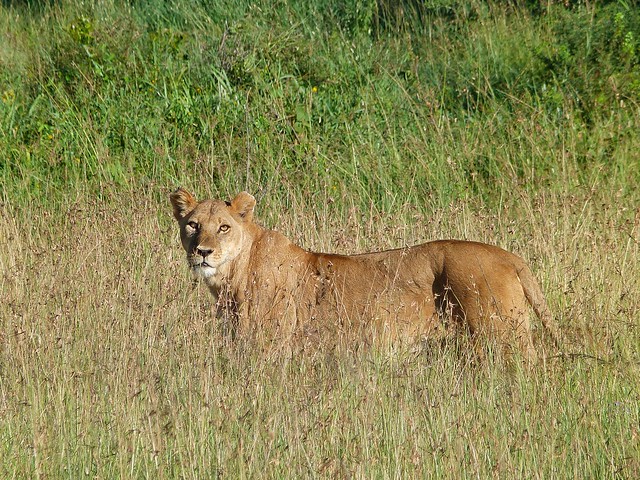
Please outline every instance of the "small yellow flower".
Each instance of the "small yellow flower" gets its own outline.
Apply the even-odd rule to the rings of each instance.
[[[312,88],[312,92],[315,93],[317,93],[318,89],[317,86],[313,86]]]
[[[12,103],[15,98],[15,93],[13,89],[5,90],[2,94],[2,100],[3,102],[8,104]]]

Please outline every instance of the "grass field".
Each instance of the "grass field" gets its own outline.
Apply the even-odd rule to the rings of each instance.
[[[219,1],[2,2],[0,10],[0,478],[639,478],[640,468],[640,15],[637,2],[485,2],[480,0],[263,2]],[[223,337],[213,319],[208,291],[189,279],[167,195],[180,184],[202,196],[229,197],[244,189],[257,195],[257,219],[310,249],[348,253],[395,247],[440,238],[461,238],[495,243],[528,259],[541,282],[564,338],[564,358],[536,334],[537,348],[547,358],[532,371],[469,359],[461,344],[383,351],[352,346],[288,359],[266,359],[249,345]]]

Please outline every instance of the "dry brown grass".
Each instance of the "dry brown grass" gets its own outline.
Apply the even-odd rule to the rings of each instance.
[[[390,214],[345,208],[317,213],[299,198],[294,215],[278,213],[276,198],[258,209],[258,216],[311,249],[351,252],[390,247],[443,237],[468,238],[496,243],[529,259],[543,285],[565,337],[569,359],[550,358],[533,372],[506,371],[491,364],[473,367],[452,345],[435,347],[433,352],[336,351],[268,362],[247,345],[222,337],[211,315],[207,290],[194,285],[187,273],[168,205],[139,197],[106,205],[81,201],[61,211],[2,209],[0,220],[0,438],[0,477],[188,478],[224,477],[471,477],[633,477],[640,474],[638,431],[640,417],[639,372],[640,264],[640,211],[593,192],[581,198],[547,194],[534,198],[516,196],[496,212],[465,202],[434,212],[408,205]]]

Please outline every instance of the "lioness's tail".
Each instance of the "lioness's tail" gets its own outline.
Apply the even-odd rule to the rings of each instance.
[[[525,295],[536,314],[541,321],[544,327],[551,337],[557,349],[561,349],[559,333],[547,304],[543,293],[536,279],[528,266],[525,266],[517,272]]]

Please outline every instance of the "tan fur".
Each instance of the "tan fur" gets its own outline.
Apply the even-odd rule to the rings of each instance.
[[[195,275],[202,278],[216,298],[222,314],[232,312],[239,323],[234,327],[240,335],[258,331],[272,340],[290,341],[294,337],[312,338],[316,335],[340,336],[357,334],[375,342],[414,341],[440,334],[447,319],[476,336],[490,335],[506,346],[516,341],[528,360],[535,360],[536,353],[532,342],[529,315],[529,304],[553,335],[554,331],[544,297],[529,268],[521,258],[498,247],[482,243],[452,240],[440,240],[406,248],[350,256],[309,252],[295,245],[278,232],[265,229],[253,222],[254,197],[243,191],[231,201],[207,200],[199,202],[186,190],[179,189],[170,196],[175,216],[180,225],[181,239],[189,264]]]

